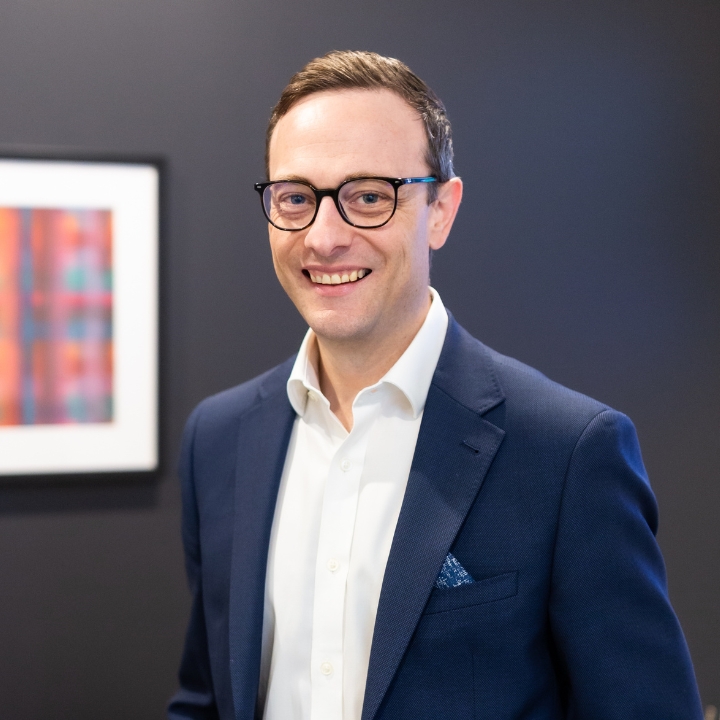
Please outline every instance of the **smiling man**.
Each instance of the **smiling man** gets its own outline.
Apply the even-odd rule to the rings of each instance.
[[[435,718],[550,719],[701,718],[700,703],[684,639],[667,597],[663,563],[654,537],[658,516],[631,422],[608,407],[555,384],[534,370],[485,347],[459,327],[429,284],[430,253],[444,246],[460,204],[463,184],[453,173],[450,128],[442,102],[400,61],[363,52],[334,52],[313,61],[292,78],[271,115],[266,146],[268,181],[256,185],[268,223],[276,276],[310,327],[297,356],[262,376],[202,402],[187,423],[182,456],[183,538],[194,603],[180,673],[181,689],[170,704],[169,717],[286,720],[386,720]]]
[[[362,389],[378,382],[406,350],[427,316],[431,298],[428,290],[429,252],[443,246],[460,203],[462,184],[458,177],[448,178],[432,191],[427,186],[438,182],[428,174],[426,129],[420,116],[403,98],[390,90],[349,89],[311,94],[299,100],[276,122],[268,144],[269,177],[282,180],[258,185],[270,223],[270,241],[275,269],[281,284],[313,331],[311,336],[319,354],[319,381],[333,412],[349,432],[352,427],[352,402]],[[312,188],[337,188],[336,199],[318,200]],[[435,201],[427,203],[430,191]]]

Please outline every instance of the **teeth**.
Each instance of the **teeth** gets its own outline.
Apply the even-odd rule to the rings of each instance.
[[[313,275],[312,273],[308,273],[312,282],[318,284],[344,284],[350,282],[355,282],[369,274],[369,271],[362,269],[351,273],[337,274],[322,274]]]

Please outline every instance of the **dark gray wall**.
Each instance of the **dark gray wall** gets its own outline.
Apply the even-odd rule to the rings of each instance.
[[[612,404],[634,417],[661,510],[660,541],[667,560],[671,595],[688,637],[705,703],[720,704],[720,482],[720,331],[720,140],[720,7],[714,0],[546,2],[496,0],[437,3],[420,0],[347,2],[275,0],[5,0],[0,7],[0,145],[33,144],[116,152],[164,154],[169,160],[167,233],[165,238],[163,474],[156,484],[0,487],[0,717],[9,720],[158,719],[172,689],[188,607],[178,532],[179,498],[173,469],[184,418],[201,397],[250,377],[294,352],[304,326],[273,278],[263,220],[250,182],[262,176],[263,131],[270,108],[288,77],[307,60],[332,48],[365,48],[400,57],[429,82],[446,101],[455,128],[458,171],[466,181],[465,200],[449,245],[434,257],[434,284],[461,322],[485,342],[540,368],[551,377]]]

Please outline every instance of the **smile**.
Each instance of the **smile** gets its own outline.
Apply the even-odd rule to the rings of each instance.
[[[304,269],[303,272],[314,284],[329,284],[336,285],[356,282],[371,273],[372,271],[368,269],[361,269],[350,273],[336,274],[314,274]]]

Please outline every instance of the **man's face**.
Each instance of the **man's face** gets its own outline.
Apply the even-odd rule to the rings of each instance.
[[[399,187],[397,209],[391,220],[382,228],[356,229],[342,220],[331,198],[323,198],[314,223],[306,230],[286,232],[269,225],[270,241],[275,270],[284,289],[320,340],[339,342],[380,342],[417,324],[417,319],[423,317],[428,305],[429,251],[443,245],[447,232],[437,232],[434,205],[427,205],[427,186],[420,185]],[[335,188],[346,179],[356,176],[414,177],[425,176],[430,172],[424,158],[427,142],[424,126],[416,111],[397,95],[383,89],[318,92],[297,103],[277,124],[270,142],[269,163],[270,180],[300,179],[320,189]],[[316,281],[325,275],[349,278],[341,284],[326,284]],[[351,281],[358,274],[365,277]]]

